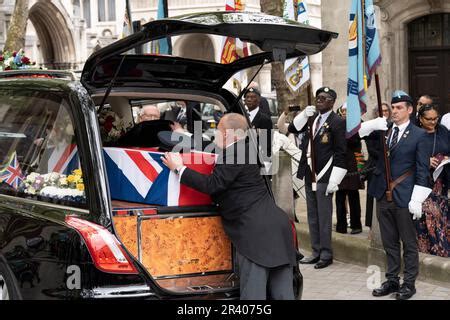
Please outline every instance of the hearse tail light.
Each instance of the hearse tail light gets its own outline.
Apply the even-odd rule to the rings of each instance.
[[[138,272],[131,261],[131,260],[120,244],[116,237],[103,227],[88,221],[72,216],[67,216],[65,220],[67,224],[79,232],[83,238],[96,267],[103,272],[111,273],[134,274],[138,274]]]

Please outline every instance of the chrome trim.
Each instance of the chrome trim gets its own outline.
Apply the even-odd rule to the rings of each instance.
[[[142,211],[140,210],[138,210],[137,215],[137,241],[138,257],[138,261],[142,263],[142,247],[141,249],[142,239],[141,225],[142,219]]]
[[[34,205],[60,210],[67,210],[71,212],[87,215],[88,215],[90,210],[71,207],[50,203],[43,201],[34,200],[20,197],[13,196],[2,194],[0,194],[0,201],[3,197],[6,201],[12,201],[18,203],[25,203],[30,205]],[[0,205],[2,205],[1,201]]]
[[[96,288],[89,290],[83,290],[81,294],[84,298],[104,299],[119,298],[123,299],[124,298],[144,298],[156,296],[156,294],[151,291],[150,287],[143,285],[137,285],[135,286],[109,287]]]
[[[6,281],[2,275],[0,273],[0,301],[3,301],[10,300],[8,288],[6,282]]]

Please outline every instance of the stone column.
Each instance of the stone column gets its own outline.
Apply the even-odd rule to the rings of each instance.
[[[293,187],[292,183],[291,162],[291,157],[284,150],[280,150],[278,154],[274,155],[273,163],[273,167],[278,169],[272,177],[272,188],[276,203],[280,207],[288,214],[290,218],[294,221],[294,208]]]

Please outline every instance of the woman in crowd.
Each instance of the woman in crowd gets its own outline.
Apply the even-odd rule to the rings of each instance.
[[[418,125],[427,131],[427,138],[430,149],[430,178],[432,182],[433,188],[432,192],[423,204],[423,215],[417,224],[419,251],[448,258],[450,254],[450,219],[447,196],[450,179],[450,169],[449,165],[438,167],[441,162],[448,160],[450,154],[449,137],[449,132],[446,127],[438,124],[439,114],[435,105],[424,105],[419,109],[418,116]]]

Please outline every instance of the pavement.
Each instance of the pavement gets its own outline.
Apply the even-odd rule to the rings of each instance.
[[[332,265],[324,269],[318,270],[314,269],[314,265],[301,265],[301,271],[304,277],[304,288],[303,299],[310,300],[396,300],[393,296],[378,298],[371,296],[372,289],[379,286],[384,280],[384,270],[379,271],[378,267],[374,266],[367,267],[366,259],[359,257],[363,252],[365,257],[370,233],[370,228],[365,226],[366,190],[360,190],[361,214],[361,219],[363,227],[363,232],[353,236],[348,228],[348,234],[335,234],[336,214],[334,210],[333,215],[333,242],[336,250],[335,255],[345,257],[345,260],[340,261],[335,259]],[[450,300],[450,282],[436,281],[432,278],[448,279],[448,276],[440,277],[432,277],[421,274],[416,283],[417,294],[411,300]],[[308,228],[307,224],[306,201],[300,197],[296,204],[296,213],[299,220],[297,227],[299,236],[304,235]],[[309,256],[310,246],[309,241],[300,241],[300,250],[305,256]],[[450,264],[450,258],[443,258],[437,257],[446,264]],[[433,256],[420,254],[422,257],[437,258]],[[344,252],[349,250],[353,252]],[[448,259],[448,262],[443,259]]]
[[[383,273],[373,272],[374,270],[365,268],[360,266],[334,261],[334,263],[327,268],[318,270],[314,269],[314,265],[300,265],[304,280],[303,300],[395,300],[394,295],[377,298],[371,295],[372,288],[379,285],[379,281],[384,282]],[[450,300],[450,284],[437,284],[420,281],[416,281],[416,288],[417,292],[410,300]]]

